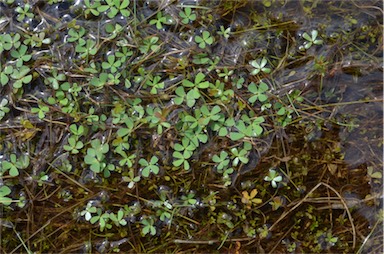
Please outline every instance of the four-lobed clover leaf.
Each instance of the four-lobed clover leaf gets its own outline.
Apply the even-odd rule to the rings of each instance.
[[[30,160],[28,155],[21,155],[18,157],[17,158],[16,154],[11,154],[9,158],[9,160],[5,160],[0,163],[0,168],[2,173],[9,171],[9,175],[13,177],[19,175],[19,170],[27,168],[29,165]]]
[[[130,12],[127,7],[129,6],[130,2],[130,0],[105,0],[106,4],[104,5],[100,5],[97,7],[97,11],[100,12],[106,12],[108,17],[112,19],[113,18],[119,13],[121,13],[122,16],[127,17],[130,15]]]
[[[203,49],[205,48],[207,44],[210,45],[212,45],[214,41],[213,37],[211,35],[208,31],[203,31],[201,36],[197,35],[196,37],[195,35],[195,42],[198,43],[198,46]]]
[[[79,55],[83,58],[86,58],[90,56],[90,55],[94,55],[97,53],[98,49],[97,45],[96,47],[96,42],[93,40],[89,39],[85,41],[81,41],[76,45],[75,50],[77,52],[81,54]]]
[[[8,50],[7,51],[11,49],[13,45],[13,43],[12,38],[10,34],[1,34],[0,37],[0,52],[1,54],[4,50]]]
[[[179,16],[182,18],[182,22],[183,24],[187,24],[191,22],[192,21],[196,20],[196,14],[191,11],[193,10],[189,7],[186,7],[184,10],[184,11],[179,12]]]
[[[310,35],[306,32],[304,32],[302,36],[306,41],[304,44],[304,47],[305,49],[309,49],[313,44],[316,45],[320,45],[324,42],[322,41],[324,40],[318,39],[317,40],[318,32],[317,30],[312,30]]]
[[[24,45],[21,45],[19,48],[11,51],[11,56],[16,59],[17,59],[16,63],[16,67],[21,68],[24,62],[28,62],[32,57],[32,55],[28,54],[27,53],[28,47]]]
[[[268,97],[265,93],[269,89],[267,84],[263,83],[265,82],[260,82],[260,83],[257,87],[256,84],[252,82],[248,87],[248,89],[253,95],[247,100],[251,103],[253,103],[257,100],[259,100],[261,102],[267,101]]]
[[[282,176],[278,174],[276,170],[271,168],[270,170],[269,168],[269,175],[264,178],[265,181],[271,182],[271,184],[273,188],[277,188],[277,183],[281,182],[283,180]]]
[[[63,146],[64,150],[69,151],[73,154],[75,154],[79,153],[79,149],[83,148],[84,145],[82,141],[79,141],[77,137],[69,137],[68,140],[68,145],[65,145]]]
[[[39,118],[40,119],[46,118],[45,117],[47,112],[48,114],[49,110],[49,107],[45,105],[39,104],[38,103],[38,108],[32,108],[31,111],[33,113],[37,113]]]
[[[97,212],[97,208],[93,206],[92,207],[92,202],[88,202],[87,206],[86,207],[83,211],[80,212],[80,215],[85,217],[86,221],[90,221],[92,217],[92,213],[93,214]]]
[[[208,88],[210,84],[208,81],[202,81],[205,79],[205,75],[204,74],[200,72],[195,77],[194,83],[186,79],[185,78],[182,82],[182,85],[185,87],[196,87],[200,89]]]
[[[124,217],[124,213],[123,210],[120,210],[116,213],[118,214],[111,213],[109,217],[111,220],[112,221],[114,222],[116,226],[121,226],[119,225],[123,226],[127,225],[127,221],[122,217]]]
[[[17,15],[17,20],[21,22],[26,18],[33,18],[34,16],[34,15],[31,11],[31,5],[27,3],[23,6],[20,6],[16,7],[15,11],[20,14]]]
[[[144,167],[142,170],[142,175],[145,177],[149,177],[149,175],[151,172],[156,175],[159,173],[159,167],[157,164],[158,160],[157,156],[152,156],[150,160],[148,162],[146,159],[142,158],[139,160],[139,164]]]
[[[106,165],[105,160],[104,162],[105,156],[105,154],[108,153],[109,149],[109,144],[107,143],[102,144],[100,140],[96,139],[91,141],[91,144],[92,148],[88,148],[86,156],[84,158],[84,162],[89,165],[91,170],[96,173],[100,173],[101,171],[105,169]]]
[[[144,226],[143,227],[141,231],[144,236],[148,234],[152,235],[153,237],[156,233],[156,228],[154,226],[154,220],[151,218],[143,218],[140,223]]]
[[[107,58],[107,62],[102,62],[102,68],[105,69],[110,69],[111,73],[113,73],[117,72],[118,68],[121,66],[121,62],[120,61],[116,59],[115,55],[109,55]]]
[[[84,27],[79,27],[79,29],[77,29],[73,28],[69,29],[68,34],[69,36],[67,40],[69,41],[67,42],[78,42],[80,44],[85,44],[84,35],[85,37],[86,31]]]
[[[228,157],[228,153],[226,151],[222,151],[221,150],[220,155],[214,155],[212,158],[213,162],[217,163],[217,170],[220,172],[228,166],[230,162],[230,159]]]
[[[13,84],[13,87],[19,89],[17,88],[21,88],[23,84],[27,84],[32,81],[32,76],[31,74],[27,75],[30,71],[30,68],[24,65],[19,68],[14,68],[12,73],[10,76],[11,78],[15,80]]]
[[[267,63],[267,59],[264,57],[260,60],[254,60],[250,62],[249,63],[255,68],[251,73],[252,75],[256,75],[260,73],[260,72],[269,73],[271,72],[271,69],[266,67]]]
[[[166,16],[163,16],[162,12],[160,10],[156,15],[156,19],[153,19],[148,23],[152,25],[156,25],[157,30],[158,29],[162,29],[163,28],[163,24],[168,24],[168,20]]]

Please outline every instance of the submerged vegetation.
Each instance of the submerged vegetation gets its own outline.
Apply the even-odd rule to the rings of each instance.
[[[381,1],[264,0],[260,1],[130,0],[57,0],[41,1],[1,0],[0,5],[0,193],[1,218],[0,223],[2,253],[93,253],[214,252],[237,253],[295,253],[299,252],[380,253],[383,247],[382,134],[383,107],[382,102],[383,7]]]

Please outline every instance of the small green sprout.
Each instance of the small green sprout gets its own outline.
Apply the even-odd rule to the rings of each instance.
[[[212,128],[214,131],[218,131],[218,135],[222,137],[226,136],[228,133],[228,129],[236,124],[235,123],[234,118],[230,117],[226,119],[224,115],[225,114],[219,114],[219,116],[218,120],[212,123]]]
[[[139,160],[139,164],[144,167],[142,171],[143,178],[144,177],[149,177],[149,175],[151,172],[156,175],[159,173],[159,167],[157,164],[158,160],[159,160],[156,156],[152,156],[152,157],[149,162],[146,159],[142,158]]]
[[[51,84],[52,88],[56,90],[58,90],[60,84],[58,83],[66,80],[66,75],[63,73],[59,73],[57,69],[55,68],[53,68],[51,72],[52,76],[45,79],[45,83],[47,84]]]
[[[80,137],[81,136],[83,135],[85,130],[83,126],[82,125],[78,126],[75,124],[71,124],[73,125],[70,125],[69,129],[71,133],[75,135]]]
[[[156,234],[156,228],[154,226],[154,220],[151,218],[145,218],[140,221],[140,222],[143,226],[142,230],[141,231],[144,236],[148,234],[148,233],[153,236]]]
[[[196,37],[195,35],[195,42],[198,43],[199,47],[203,49],[205,48],[207,44],[210,45],[212,45],[214,41],[213,37],[211,35],[208,31],[203,31],[202,34],[202,36],[197,35]]]
[[[99,16],[100,14],[100,12],[96,9],[101,6],[101,5],[100,1],[98,1],[84,0],[85,8],[86,6],[84,13],[86,17],[89,17],[91,14],[95,16]]]
[[[338,237],[333,236],[331,232],[327,232],[325,240],[328,244],[329,246],[333,246],[337,243],[338,239]]]
[[[168,219],[170,219],[172,216],[173,215],[169,212],[165,210],[161,209],[160,209],[156,211],[156,215],[159,216],[159,219],[164,222]]]
[[[27,84],[31,82],[32,80],[32,76],[33,75],[29,74],[30,70],[30,68],[24,65],[19,68],[14,68],[12,73],[11,76],[12,79],[15,80],[13,84],[13,87],[17,89],[22,87],[24,85],[22,84]]]
[[[191,11],[193,10],[189,7],[186,7],[184,10],[184,11],[179,12],[179,16],[182,18],[182,22],[183,24],[187,24],[195,20],[196,20],[196,14]]]
[[[15,0],[3,0],[2,2],[9,5],[15,2]]]
[[[171,127],[171,124],[166,121],[166,117],[164,115],[164,110],[162,110],[159,108],[158,107],[154,108],[150,106],[147,106],[146,111],[148,115],[147,114],[146,118],[149,124],[149,128],[157,127],[157,132],[159,135],[163,133],[163,128],[168,129]]]
[[[11,193],[11,189],[7,186],[5,186],[5,185],[0,187],[0,204],[2,204],[6,206],[10,205],[12,201],[12,199],[8,197],[5,197]]]
[[[208,81],[204,81],[205,77],[206,76],[202,73],[198,73],[195,77],[194,83],[186,79],[183,80],[182,83],[184,87],[196,87],[201,89],[208,88],[210,83]]]
[[[8,100],[5,98],[3,98],[0,103],[0,120],[4,118],[4,116],[11,110],[7,107],[5,106],[8,104]]]
[[[1,34],[0,37],[0,53],[1,53],[6,50],[7,51],[11,49],[13,45],[12,42],[12,38],[10,34]]]
[[[105,26],[105,31],[111,35],[107,38],[110,40],[114,39],[115,38],[123,31],[123,27],[119,24],[118,23],[114,24],[110,23]]]
[[[113,73],[117,72],[118,68],[120,67],[122,63],[118,60],[116,59],[115,55],[109,55],[106,62],[102,62],[102,67],[105,71],[106,70],[110,69],[111,73]]]
[[[120,51],[116,51],[115,54],[116,57],[120,59],[118,60],[123,63],[125,63],[129,57],[131,57],[133,54],[133,52],[129,47],[123,46],[121,48],[120,46]]]
[[[102,233],[106,227],[108,229],[112,228],[112,225],[108,223],[108,222],[110,218],[110,214],[106,212],[104,213],[103,214],[101,208],[97,208],[97,215],[92,217],[90,220],[91,225],[92,224],[96,224],[94,223],[99,222],[100,230]]]
[[[254,60],[250,62],[249,63],[255,68],[251,73],[251,75],[256,75],[261,72],[268,73],[272,72],[271,71],[271,69],[266,67],[267,63],[267,59],[264,57],[260,60]]]
[[[86,32],[85,28],[81,27],[78,28],[80,29],[70,28],[68,32],[69,37],[68,38],[68,42],[76,42],[80,44],[84,44],[85,42],[85,40],[83,39],[86,33]]]
[[[27,54],[28,47],[24,45],[22,45],[16,50],[12,50],[11,52],[11,56],[16,59],[16,67],[21,68],[24,62],[28,62],[32,57],[32,55],[31,54]]]
[[[382,172],[375,170],[374,169],[372,166],[368,166],[370,167],[367,167],[367,172],[369,177],[372,178],[377,179],[381,179],[382,177]]]
[[[219,30],[218,34],[221,35],[226,39],[228,39],[230,36],[231,29],[230,27],[226,28],[225,27],[221,25],[220,28],[220,32]]]
[[[228,68],[226,67],[224,67],[223,71],[219,70],[217,70],[218,74],[219,77],[223,77],[224,78],[224,82],[228,82],[229,81],[229,77],[234,73],[234,70],[228,70]]]
[[[212,158],[213,162],[217,163],[217,168],[218,172],[222,172],[225,168],[227,168],[230,162],[230,159],[228,157],[228,153],[224,151],[221,151],[219,157],[218,155],[214,155]]]
[[[81,210],[80,215],[85,217],[86,221],[90,221],[92,217],[92,213],[93,214],[97,212],[97,208],[93,206],[92,207],[92,202],[88,202],[86,207],[82,212]]]
[[[320,45],[324,42],[322,41],[324,40],[318,39],[317,40],[318,32],[317,30],[312,30],[310,36],[308,33],[304,32],[302,36],[306,41],[304,44],[304,49],[308,49],[313,45]]]
[[[13,47],[14,49],[18,49],[19,48],[21,44],[20,39],[21,37],[19,33],[17,33],[12,36],[9,34],[1,34],[0,37],[0,53],[1,53],[5,50],[9,50]]]
[[[79,149],[83,148],[84,146],[83,142],[78,140],[79,139],[75,136],[72,136],[68,138],[68,145],[64,145],[63,149],[72,153],[72,154],[76,154],[79,153]]]
[[[29,45],[32,47],[40,47],[44,44],[48,45],[49,44],[52,42],[51,38],[45,38],[46,35],[45,32],[39,32],[41,33],[33,34],[24,34],[25,39],[26,38],[23,42],[25,45]]]
[[[176,88],[175,92],[176,96],[173,100],[173,102],[177,105],[181,105],[183,102],[186,96],[186,94],[184,88],[185,87],[180,86]]]
[[[129,6],[130,2],[130,0],[105,0],[106,4],[107,5],[101,5],[97,7],[97,11],[101,13],[102,12],[106,12],[108,17],[112,19],[113,18],[119,13],[125,17],[128,17],[130,14],[130,12],[127,7]]]
[[[7,171],[9,171],[9,175],[13,177],[18,176],[19,174],[19,170],[27,168],[29,165],[30,160],[28,155],[22,155],[17,158],[16,154],[11,154],[9,158],[9,161],[7,160],[2,161],[0,164],[0,170],[1,174],[3,174]]]
[[[49,107],[42,104],[38,104],[38,108],[31,108],[31,112],[33,113],[37,113],[40,120],[41,119],[45,118],[47,112],[48,114],[49,110]]]
[[[168,19],[165,15],[164,17],[161,11],[159,11],[156,16],[156,19],[153,19],[148,23],[152,25],[156,25],[156,28],[160,30],[161,29],[163,28],[163,24],[168,24]]]
[[[126,128],[119,128],[119,130],[117,132],[118,137],[124,137],[128,135],[132,132],[134,127],[134,123],[132,119],[132,118],[127,117],[124,119],[124,123],[126,126]]]
[[[256,84],[252,82],[248,87],[248,89],[253,95],[247,100],[251,103],[253,103],[257,100],[259,100],[261,102],[267,101],[268,97],[265,93],[269,89],[268,85],[263,82],[260,82],[260,83],[257,87]]]
[[[100,173],[106,166],[106,164],[104,161],[106,152],[107,154],[109,150],[109,145],[108,143],[102,144],[100,140],[96,139],[91,141],[91,144],[92,148],[88,148],[87,150],[87,154],[84,158],[84,162],[89,165],[91,170],[96,173]]]
[[[159,89],[163,89],[165,84],[163,83],[165,82],[158,82],[162,79],[161,78],[160,76],[154,76],[156,77],[151,77],[146,81],[146,85],[151,87],[150,93],[153,94],[157,94]]]
[[[153,36],[152,37],[144,39],[140,46],[139,47],[140,52],[143,54],[147,54],[149,51],[150,50],[154,52],[155,52],[161,47],[156,43],[159,41],[159,37]]]
[[[114,222],[116,226],[121,226],[119,225],[123,226],[127,225],[127,221],[123,218],[124,216],[124,212],[123,210],[119,210],[117,214],[111,213],[109,217],[111,221],[113,221]]]
[[[139,176],[135,176],[133,170],[129,170],[127,176],[123,176],[122,178],[124,182],[128,182],[128,186],[126,186],[130,189],[132,189],[135,185],[135,184],[141,180],[141,177]],[[133,155],[135,155],[134,153]]]
[[[183,200],[183,205],[186,206],[194,205],[198,202],[197,201],[194,197],[195,197],[195,194],[192,192],[191,192],[186,195],[182,195],[181,198],[182,202]]]
[[[28,3],[23,6],[24,7],[20,6],[16,7],[15,11],[18,13],[17,18],[18,21],[21,22],[26,18],[33,18],[34,16],[34,15],[31,11],[31,7]]]
[[[273,188],[277,188],[277,183],[281,182],[282,180],[282,176],[278,174],[276,170],[272,169],[269,169],[269,175],[264,178],[265,181],[271,182],[271,184]]]
[[[96,42],[90,39],[89,39],[85,41],[81,41],[76,45],[75,50],[78,53],[80,53],[80,55],[83,59],[87,59],[90,56],[92,56],[96,54],[98,50],[98,47],[96,46]]]
[[[202,73],[198,73],[195,77],[195,78],[194,82],[188,81],[190,80],[184,79],[181,84],[185,87],[191,88],[193,89],[189,90],[185,97],[187,102],[187,106],[192,108],[195,104],[197,99],[201,97],[201,95],[199,91],[199,89],[203,89],[207,88],[212,84],[208,81],[204,81],[205,77],[206,76]],[[180,97],[184,97],[185,93],[184,90],[180,90],[176,89],[178,90],[176,91]]]
[[[380,184],[382,177],[382,172],[378,170],[375,170],[374,167],[370,166],[368,166],[367,169],[367,173],[369,177],[370,177],[372,182]],[[0,109],[0,117],[1,115],[1,107]],[[1,116],[0,118],[1,120]]]
[[[256,137],[261,135],[263,131],[263,128],[259,125],[265,121],[264,117],[261,116],[256,118],[252,120],[247,116],[243,114],[242,119],[238,120],[235,126],[237,130],[237,131],[230,132],[230,139],[234,141],[236,141],[246,137]]]
[[[174,159],[173,164],[176,168],[182,165],[186,171],[190,169],[190,165],[188,161],[188,160],[192,155],[195,148],[192,144],[190,144],[189,140],[185,138],[182,139],[182,144],[176,143],[174,146],[175,152],[174,150],[173,154]]]
[[[130,169],[133,165],[133,163],[136,157],[136,154],[132,154],[128,155],[125,151],[121,150],[124,149],[121,147],[125,146],[126,148],[128,144],[128,148],[129,147],[129,143],[123,143],[122,146],[117,147],[122,149],[115,149],[115,152],[121,155],[122,157],[123,158],[119,161],[119,165],[121,166],[125,166],[124,165],[129,167]]]
[[[274,110],[275,110],[277,115],[278,115],[277,121],[284,127],[288,125],[292,120],[292,117],[293,109],[289,108],[290,107],[285,106],[281,103],[280,102],[276,102],[273,106]]]
[[[232,162],[232,166],[237,167],[240,162],[246,164],[247,164],[249,160],[248,155],[250,143],[244,143],[244,147],[243,149],[239,149],[235,147],[231,149],[232,157],[234,158]]]
[[[200,54],[193,55],[193,59],[192,61],[194,64],[203,65],[211,63],[212,61],[208,56],[208,54],[204,53],[198,53]]]

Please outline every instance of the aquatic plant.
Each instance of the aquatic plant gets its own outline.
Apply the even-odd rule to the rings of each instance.
[[[379,207],[382,181],[380,154],[381,144],[381,82],[382,29],[375,19],[381,15],[377,3],[370,1],[363,6],[351,2],[307,1],[218,1],[205,4],[167,1],[92,0],[74,1],[53,0],[35,2],[4,0],[0,4],[0,163],[0,202],[3,208],[1,240],[6,252],[60,252],[199,252],[216,251],[232,253],[251,252],[353,252],[361,250],[374,252],[381,246],[376,240],[382,211]],[[375,216],[369,217],[361,212],[368,207]]]

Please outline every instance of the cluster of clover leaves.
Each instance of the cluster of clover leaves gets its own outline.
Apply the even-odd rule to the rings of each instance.
[[[251,59],[241,71],[222,64],[219,56],[210,54],[210,46],[231,38],[230,28],[222,27],[216,32],[207,29],[203,26],[196,28],[196,33],[188,34],[191,25],[197,26],[210,15],[207,8],[180,7],[177,15],[170,15],[162,10],[154,10],[150,16],[142,17],[134,11],[134,1],[99,0],[95,1],[85,0],[79,5],[75,5],[70,20],[55,22],[56,18],[44,19],[38,13],[38,6],[25,3],[14,8],[12,15],[1,18],[0,51],[0,121],[14,120],[15,115],[22,112],[27,119],[19,123],[30,135],[23,137],[26,142],[33,142],[39,124],[48,123],[61,132],[66,133],[56,142],[61,145],[58,161],[32,178],[41,185],[48,182],[50,171],[56,169],[64,172],[77,181],[87,172],[101,183],[107,183],[119,178],[130,190],[139,186],[149,186],[154,180],[168,177],[181,172],[190,173],[198,168],[213,171],[217,178],[217,183],[227,188],[232,184],[233,174],[248,162],[251,151],[257,148],[254,141],[263,137],[271,124],[284,127],[292,121],[293,104],[270,95],[271,85],[267,81],[274,68],[271,56],[260,54]],[[196,207],[197,200],[193,191],[187,190],[171,201],[161,191],[157,200],[147,200],[146,206],[153,208],[154,213],[146,213],[140,222],[142,235],[155,235],[158,231],[155,226],[156,220],[169,223],[174,217],[183,216],[179,211],[186,207]],[[10,206],[12,202],[20,202],[20,195],[10,192],[18,182],[17,177],[31,173],[32,154],[39,152],[4,148],[0,165],[1,175],[7,177],[0,189],[0,203]],[[140,205],[124,206],[112,211],[90,201],[81,209],[80,216],[92,224],[98,224],[101,230],[127,226],[127,217],[144,213]],[[186,36],[176,39],[189,45],[188,53],[175,58],[169,46],[169,37],[162,35],[171,32],[176,23]],[[283,179],[278,169],[267,169],[260,179],[265,188],[278,188]],[[238,199],[248,210],[262,202],[263,196],[257,197],[258,189],[244,191]],[[317,37],[317,32],[312,31],[309,36],[306,32],[303,37],[304,48],[308,49],[322,43]],[[235,227],[226,214],[217,213],[218,222],[231,229]],[[215,193],[208,193],[202,201],[214,211]],[[256,222],[244,232],[251,237],[256,234]],[[1,2],[10,7],[16,7],[14,0]],[[60,8],[61,1],[47,1],[50,5],[55,4]],[[44,26],[38,26],[32,20],[48,23]],[[102,19],[109,19],[103,26],[97,21]],[[246,73],[246,78],[239,74]],[[52,33],[58,30],[62,33]]]

